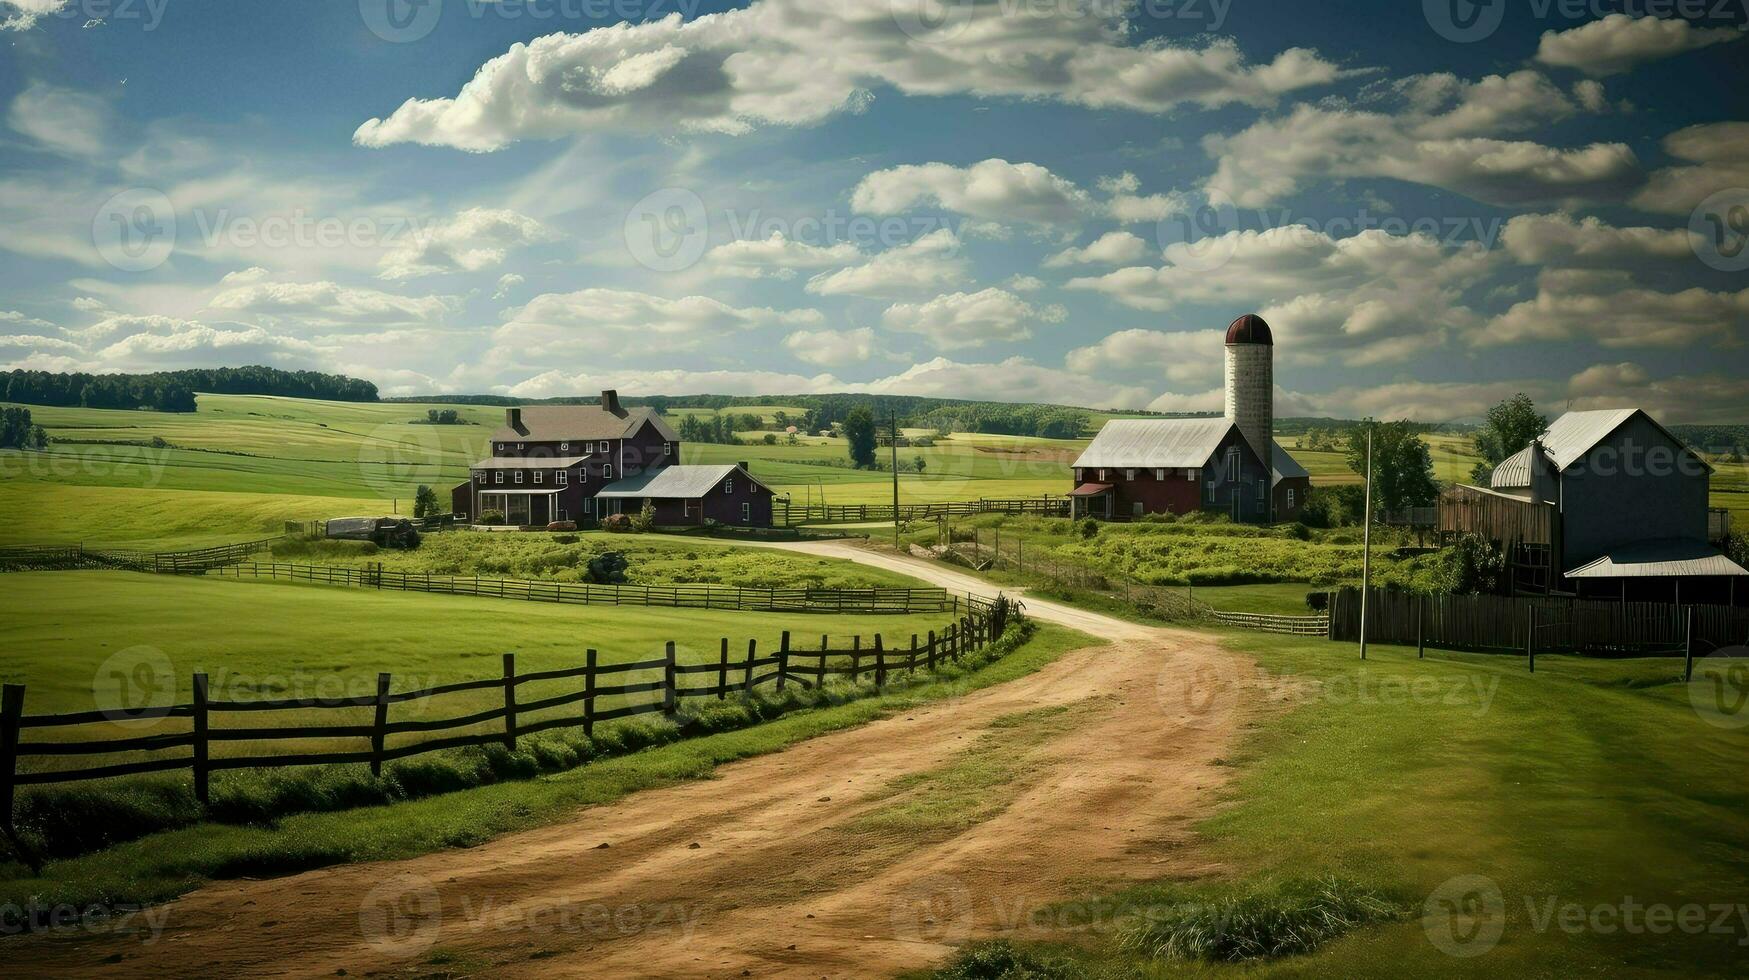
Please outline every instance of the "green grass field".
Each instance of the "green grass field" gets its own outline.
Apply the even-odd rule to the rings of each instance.
[[[1187,909],[1230,892],[1332,874],[1384,891],[1401,903],[1403,921],[1361,928],[1313,953],[1250,966],[1155,960],[1121,952],[1110,930],[1090,932],[1081,945],[1027,950],[1038,961],[1028,977],[1310,976],[1740,976],[1749,937],[1749,794],[1740,775],[1749,764],[1749,728],[1728,729],[1705,721],[1693,708],[1677,661],[1607,661],[1541,657],[1533,677],[1518,658],[1443,653],[1418,662],[1413,649],[1376,647],[1363,665],[1351,644],[1235,633],[1227,643],[1257,658],[1264,682],[1285,690],[1285,709],[1265,719],[1228,763],[1237,770],[1223,811],[1202,824],[1198,856],[1225,870],[1206,882],[1149,884],[1112,897],[1128,909]],[[1502,924],[1496,945],[1467,921],[1448,922],[1439,895],[1476,883],[1500,897],[1476,921]],[[1720,675],[1702,666],[1700,694]],[[1636,907],[1636,926],[1628,927],[1622,910]],[[1438,944],[1477,955],[1454,958]]]

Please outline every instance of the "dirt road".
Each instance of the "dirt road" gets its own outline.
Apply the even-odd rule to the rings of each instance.
[[[1226,769],[1218,765],[1255,701],[1235,657],[1194,633],[1144,627],[1030,598],[1028,614],[1112,639],[1111,645],[1075,651],[1027,677],[719,769],[716,779],[635,794],[613,804],[586,808],[564,823],[406,861],[343,866],[274,880],[215,883],[159,909],[163,933],[27,937],[3,944],[10,966],[28,975],[181,976],[491,975],[496,976],[869,977],[940,963],[968,939],[1001,935],[1041,936],[1059,926],[1041,907],[1128,879],[1205,874],[1190,828],[1210,810]],[[948,588],[989,592],[988,585],[951,569],[836,543],[807,543],[794,548],[898,569]]]

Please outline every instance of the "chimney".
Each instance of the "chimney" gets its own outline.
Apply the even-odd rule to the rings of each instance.
[[[626,414],[620,404],[616,390],[606,389],[601,392],[600,401],[603,409],[613,415],[620,416]]]
[[[506,423],[512,430],[522,431],[522,416],[521,408],[517,407],[506,408]]]

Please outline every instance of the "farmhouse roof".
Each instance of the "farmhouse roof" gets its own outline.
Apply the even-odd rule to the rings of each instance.
[[[554,469],[564,469],[578,464],[589,458],[584,456],[566,456],[562,457],[488,457],[473,464],[472,468],[477,470]]]
[[[526,406],[511,410],[518,424],[501,426],[493,435],[493,441],[587,441],[593,439],[621,439],[631,437],[647,422],[653,425],[664,440],[677,441],[678,437],[662,417],[649,407],[626,409],[614,412],[597,405],[544,405],[540,406]]]
[[[1586,579],[1709,576],[1749,576],[1749,572],[1704,543],[1682,539],[1670,539],[1638,543],[1618,549],[1579,568],[1566,573],[1566,577]]]
[[[1675,444],[1691,454],[1711,471],[1712,467],[1648,413],[1636,408],[1566,412],[1559,417],[1529,446],[1500,463],[1489,483],[1496,488],[1522,488],[1530,486],[1532,454],[1538,444],[1558,471],[1565,471],[1627,422],[1637,416],[1643,417]]]
[[[1271,439],[1272,458],[1271,462],[1272,472],[1272,485],[1279,482],[1285,478],[1309,478],[1309,472],[1300,464],[1277,442]]]
[[[1078,468],[1103,468],[1202,467],[1237,426],[1233,421],[1223,418],[1193,418],[1189,419],[1117,419],[1106,422],[1092,442],[1073,465]]]
[[[726,479],[732,476],[740,476],[764,487],[740,466],[729,464],[717,465],[671,465],[652,470],[608,484],[595,496],[607,498],[636,498],[681,499],[702,497],[712,491]]]

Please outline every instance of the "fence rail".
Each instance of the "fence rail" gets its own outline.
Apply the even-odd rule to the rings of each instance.
[[[271,537],[256,540],[198,549],[168,552],[146,552],[124,549],[90,549],[81,545],[0,547],[0,571],[88,568],[118,568],[167,574],[198,574],[238,562],[271,548],[281,537]]]
[[[379,776],[384,762],[448,748],[500,744],[514,750],[520,737],[556,728],[580,728],[589,737],[598,723],[645,714],[677,715],[683,698],[726,698],[772,684],[779,691],[791,682],[812,689],[837,676],[856,681],[870,674],[878,690],[897,672],[934,671],[992,643],[1020,613],[1016,605],[1001,595],[993,600],[970,597],[966,613],[923,641],[914,634],[907,649],[889,648],[879,633],[867,649],[857,636],[849,648],[831,648],[828,636],[813,651],[794,646],[786,630],[776,651],[760,657],[755,640],[748,640],[745,657],[731,656],[731,640],[722,638],[717,662],[679,663],[674,640],[666,642],[662,658],[603,664],[596,649],[587,649],[582,665],[518,674],[513,653],[502,655],[502,675],[395,692],[391,673],[378,673],[374,695],[313,699],[212,699],[207,674],[193,674],[191,703],[141,709],[104,709],[56,714],[24,715],[25,685],[7,685],[0,697],[0,813],[10,825],[15,788],[181,770],[192,772],[197,798],[206,803],[212,771],[367,762]],[[23,741],[22,734],[98,723],[188,718],[189,731],[87,740]],[[222,725],[226,717],[292,709],[372,709],[370,724]],[[393,718],[395,707],[466,692],[500,690],[500,705],[440,718]],[[83,755],[151,754],[186,748],[186,754],[68,769],[19,771],[18,760]],[[340,750],[272,752],[278,742],[309,739],[357,739],[364,745]],[[567,680],[578,682],[567,692],[531,700],[518,697],[523,684]],[[214,743],[244,743],[240,754],[213,757]],[[598,699],[650,697],[606,709],[597,708]],[[391,737],[418,734],[430,738],[391,746]],[[566,714],[529,720],[529,715],[572,707]],[[487,725],[494,730],[457,732]]]
[[[1693,614],[1692,644],[1701,655],[1728,647],[1749,646],[1749,609],[1723,606],[1481,595],[1423,597],[1374,589],[1368,596],[1367,635],[1369,642],[1415,644],[1451,649],[1525,651],[1528,631],[1534,630],[1534,647],[1539,650],[1609,655],[1681,653],[1690,646],[1690,610]],[[1359,639],[1359,590],[1347,587],[1331,595],[1330,639],[1353,642]]]
[[[1225,625],[1259,631],[1285,634],[1323,636],[1328,634],[1330,618],[1326,615],[1312,615],[1302,616],[1225,612],[1216,610],[1209,614],[1214,620]]]
[[[897,505],[897,519],[904,521],[956,516],[971,516],[987,513],[1068,517],[1070,500],[1066,497],[1025,498],[904,504]],[[788,526],[815,523],[834,523],[868,521],[889,521],[895,518],[895,507],[891,504],[815,505],[796,505],[779,500],[774,503],[773,517],[775,525]]]
[[[822,613],[911,613],[956,611],[960,597],[940,588],[892,588],[858,589],[732,587],[707,585],[606,585],[572,582],[480,578],[388,570],[379,565],[368,567],[241,562],[212,570],[218,577],[262,578],[374,589],[492,597],[527,601],[597,605],[661,606],[723,610]]]

